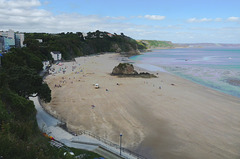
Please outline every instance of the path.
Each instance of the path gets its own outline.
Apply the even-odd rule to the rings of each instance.
[[[59,121],[59,120],[53,117],[43,110],[43,109],[38,100],[38,97],[34,97],[30,98],[34,103],[35,107],[37,111],[37,115],[36,116],[38,125],[41,130],[49,135],[54,137],[54,139],[66,145],[66,146],[91,151],[93,151],[107,158],[116,159],[126,158],[127,159],[135,159],[139,157],[132,156],[130,153],[123,152],[122,150],[122,156],[119,156],[120,151],[119,148],[112,146],[107,145],[107,144],[96,139],[88,135],[86,135],[87,133],[77,136],[75,136],[64,130],[57,125],[62,122]]]

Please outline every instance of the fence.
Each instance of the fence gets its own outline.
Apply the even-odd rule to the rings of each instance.
[[[120,146],[104,138],[98,136],[89,131],[83,130],[81,130],[76,133],[79,135],[83,135],[81,134],[87,135],[96,139],[99,141],[100,141],[105,144],[113,148],[118,149],[120,150]],[[121,147],[121,152],[124,152],[138,159],[147,159],[147,158],[132,151],[125,148]],[[106,149],[107,149],[106,146],[100,144],[100,147],[102,147]]]
[[[62,127],[64,129],[68,132],[74,135],[76,134],[79,135],[83,135],[81,134],[87,135],[94,138],[111,147],[119,150],[120,152],[120,146],[112,142],[107,140],[107,139],[100,137],[89,131],[85,130],[81,130],[77,132],[72,131],[68,129],[66,124],[62,118],[61,117],[60,119],[58,115],[54,115],[49,111],[43,107],[42,106],[42,102],[38,97],[40,105],[43,109],[45,111],[50,115],[60,120],[60,123],[58,123],[58,126]],[[147,158],[132,151],[125,148],[121,147],[121,152],[124,152],[138,159],[147,159]],[[103,148],[108,150],[109,149],[105,146],[100,144],[99,146]],[[110,150],[109,150],[109,151],[113,152]]]

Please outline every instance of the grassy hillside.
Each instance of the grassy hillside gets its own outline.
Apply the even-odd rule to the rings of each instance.
[[[145,43],[147,47],[151,49],[152,48],[174,48],[174,44],[173,43],[169,41],[165,41],[151,40],[141,40],[142,43]]]

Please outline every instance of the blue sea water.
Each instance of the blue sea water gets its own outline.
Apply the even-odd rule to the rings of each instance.
[[[234,96],[240,97],[240,48],[222,48],[192,48],[176,49],[158,50],[154,50],[151,52],[144,53],[143,55],[139,55],[130,57],[130,58],[137,66],[141,67],[150,71],[166,71],[197,83],[214,89]]]

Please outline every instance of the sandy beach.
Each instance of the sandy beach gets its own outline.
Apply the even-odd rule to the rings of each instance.
[[[122,61],[126,59],[118,54],[106,54],[102,55],[76,58],[76,62],[70,62],[62,63],[62,66],[54,66],[56,74],[47,76],[45,80],[52,91],[52,102],[43,105],[48,110],[55,116],[64,120],[69,128],[75,131],[82,130],[88,130],[98,135],[119,144],[119,134],[123,133],[123,146],[135,151],[151,159],[167,158],[172,159],[231,159],[240,158],[240,98],[234,97],[191,82],[176,76],[163,72],[158,72],[157,78],[120,78],[115,76],[111,76],[112,69]],[[95,90],[94,86],[97,82],[101,88]],[[137,71],[142,70],[137,67]]]

